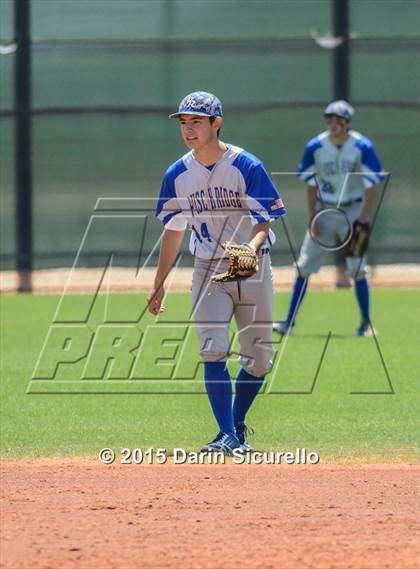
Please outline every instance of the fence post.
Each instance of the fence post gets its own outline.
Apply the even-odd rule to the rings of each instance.
[[[14,19],[15,39],[17,46],[15,58],[14,79],[15,117],[15,214],[16,236],[16,267],[18,275],[18,292],[30,292],[32,288],[32,270],[33,262],[32,239],[32,173],[31,150],[31,56],[30,33],[30,0],[14,0]]]
[[[348,100],[350,96],[350,79],[349,74],[350,70],[349,51],[349,4],[348,0],[332,0],[333,16],[333,35],[338,38],[342,38],[342,42],[333,50],[333,91],[335,100],[340,99]]]

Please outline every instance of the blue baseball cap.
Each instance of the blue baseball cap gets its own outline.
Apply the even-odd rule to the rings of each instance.
[[[326,108],[324,112],[324,116],[335,115],[341,117],[350,122],[352,119],[354,113],[354,109],[349,103],[344,100],[338,100],[330,103]]]
[[[198,91],[189,94],[180,101],[178,112],[169,115],[169,118],[176,118],[183,114],[195,115],[211,117],[223,117],[222,104],[220,100],[213,94],[202,91]]]

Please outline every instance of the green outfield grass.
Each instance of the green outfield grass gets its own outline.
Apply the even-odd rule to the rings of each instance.
[[[266,392],[258,397],[249,415],[249,421],[256,431],[252,441],[257,449],[292,450],[299,446],[318,451],[322,460],[373,462],[417,461],[419,422],[419,306],[417,290],[376,290],[373,294],[373,319],[379,333],[378,339],[391,381],[390,385],[373,338],[356,338],[351,335],[359,320],[352,291],[312,292],[308,295],[300,315],[296,336],[279,345],[275,373],[269,376]],[[172,346],[160,343],[159,334],[143,349],[140,365],[143,375],[150,373],[154,381],[106,379],[99,381],[77,380],[86,361],[60,367],[55,380],[30,380],[57,306],[59,296],[3,296],[1,304],[2,345],[1,368],[1,452],[2,457],[95,456],[101,447],[153,447],[197,449],[217,431],[203,387],[201,365],[194,375],[194,363],[197,359],[197,341],[194,333],[186,337],[183,354],[179,348],[175,358],[183,356],[173,379],[161,384],[155,379],[160,375],[170,375]],[[128,320],[141,312],[146,295],[113,295],[108,302],[108,318]],[[188,319],[190,294],[170,294],[163,321],[172,324],[166,328],[176,345],[177,330],[176,323]],[[89,295],[75,295],[67,297],[59,313],[61,320],[82,318],[91,300]],[[103,319],[104,299],[100,298],[90,314],[88,326],[93,329]],[[91,376],[99,373],[103,356],[100,342],[89,363]],[[276,297],[276,317],[284,315],[289,295],[281,292]],[[329,331],[331,336],[315,385],[314,378]],[[146,314],[134,330],[134,336],[154,320]],[[182,381],[182,376],[196,376],[186,386]],[[232,375],[238,367],[233,358],[230,364]],[[170,358],[159,363],[157,368],[154,362],[157,357]],[[87,390],[109,391],[90,395]],[[120,393],[128,388],[133,393]]]

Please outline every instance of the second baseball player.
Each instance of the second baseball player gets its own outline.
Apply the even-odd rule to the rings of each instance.
[[[352,129],[353,108],[346,101],[338,100],[329,104],[324,113],[328,129],[308,142],[297,174],[307,185],[307,195],[309,210],[310,227],[305,236],[297,263],[297,275],[293,288],[288,311],[286,318],[273,326],[274,330],[284,335],[293,334],[298,313],[307,289],[309,277],[313,273],[317,273],[325,261],[329,251],[335,248],[338,239],[343,247],[353,231],[365,226],[377,191],[377,186],[384,177],[379,159],[372,143],[369,139]],[[360,310],[360,324],[354,333],[358,336],[368,336],[374,334],[370,314],[369,286],[366,276],[366,255],[352,256],[346,251],[347,272],[354,281],[357,302]]]

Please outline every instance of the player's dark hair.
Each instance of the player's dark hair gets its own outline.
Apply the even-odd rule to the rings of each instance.
[[[210,124],[213,124],[214,123],[216,118],[215,116],[210,116],[212,117],[209,117]],[[221,129],[220,127],[217,131],[217,136],[219,139],[219,134]]]

